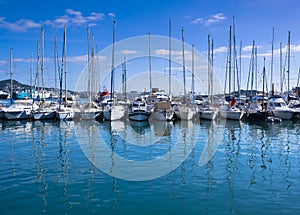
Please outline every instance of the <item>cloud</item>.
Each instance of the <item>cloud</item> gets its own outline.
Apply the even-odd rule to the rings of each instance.
[[[4,60],[0,60],[0,66],[6,65],[7,63],[8,62]]]
[[[214,53],[226,53],[228,51],[228,47],[222,46],[221,47],[214,49]]]
[[[116,15],[113,13],[109,13],[108,15],[113,19],[115,19]]]
[[[93,12],[88,16],[83,16],[82,12],[73,10],[74,9],[66,9],[65,11],[65,15],[58,17],[57,18],[53,20],[49,20],[45,21],[45,25],[49,25],[53,27],[60,28],[64,27],[66,25],[73,25],[77,26],[84,25],[90,25],[88,26],[96,25],[97,22],[103,20],[104,16],[104,14],[103,13],[99,13]]]
[[[18,20],[15,22],[8,22],[5,17],[0,17],[0,28],[9,30],[17,32],[24,32],[28,30],[29,29],[36,28],[40,28],[41,26],[41,24],[28,19],[22,19]]]
[[[169,56],[169,50],[167,49],[158,49],[154,51],[155,55],[165,56]],[[178,51],[172,50],[171,53],[172,56],[180,56],[182,55],[182,51]],[[186,54],[186,51],[185,52]]]
[[[39,22],[36,22],[32,20],[28,19],[21,19],[14,22],[10,22],[6,20],[6,17],[0,17],[0,29],[6,29],[11,31],[20,32],[24,32],[31,29],[36,28],[40,28],[42,24],[43,25],[47,25],[56,28],[61,28],[65,26],[66,25],[71,25],[75,26],[86,25],[93,26],[97,24],[97,22],[103,20],[105,14],[101,13],[92,12],[89,16],[83,16],[82,12],[73,10],[74,9],[66,9],[64,15],[58,17],[53,20],[47,20]]]
[[[204,26],[208,26],[212,24],[220,22],[227,19],[227,17],[222,13],[216,13],[218,14],[211,15],[210,18],[206,19],[200,17],[195,19],[190,22],[190,23],[195,24],[204,24]]]
[[[121,50],[116,53],[126,55],[132,54],[136,54],[139,53],[135,50]]]

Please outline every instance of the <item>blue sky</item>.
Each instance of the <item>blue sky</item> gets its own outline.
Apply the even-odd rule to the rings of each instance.
[[[271,60],[272,28],[275,28],[274,53],[274,62],[273,66],[275,87],[279,89],[279,45],[282,41],[283,54],[285,58],[288,31],[291,31],[291,85],[295,85],[300,64],[299,58],[300,46],[300,30],[299,26],[300,20],[299,16],[300,2],[296,0],[229,0],[225,1],[219,0],[192,0],[188,1],[178,0],[154,0],[148,1],[126,0],[118,1],[88,0],[84,1],[56,0],[49,1],[19,0],[0,0],[0,79],[9,79],[9,49],[13,48],[13,64],[14,78],[24,83],[29,83],[30,58],[31,52],[34,59],[37,59],[37,42],[40,38],[41,24],[45,29],[45,77],[47,86],[54,86],[53,57],[53,39],[56,34],[59,56],[62,52],[63,26],[67,25],[68,86],[73,90],[81,72],[84,68],[86,63],[87,41],[87,26],[91,26],[91,31],[95,38],[96,49],[100,51],[112,43],[112,16],[117,20],[117,41],[146,34],[168,36],[168,26],[169,18],[172,18],[172,37],[180,40],[182,26],[185,31],[185,43],[194,44],[196,49],[207,57],[207,35],[211,34],[213,38],[215,55],[214,68],[221,81],[224,82],[229,33],[229,27],[232,23],[232,17],[235,16],[236,34],[236,40],[238,44],[242,41],[242,88],[246,88],[246,84],[249,68],[252,41],[255,40],[258,52],[258,70],[261,74],[263,62],[263,57],[266,57],[266,63],[267,75],[269,75]],[[33,63],[34,74],[37,66]],[[141,66],[138,62],[135,67]]]

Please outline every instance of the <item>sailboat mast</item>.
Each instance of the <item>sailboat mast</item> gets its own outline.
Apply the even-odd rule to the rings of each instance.
[[[184,101],[185,103],[186,91],[186,85],[185,70],[185,59],[184,44],[184,30],[182,27],[182,55],[183,65],[182,63],[183,69],[183,76],[184,92]]]
[[[96,80],[95,75],[96,77],[95,72],[95,51],[94,38],[94,34],[92,37],[92,49],[91,58],[92,56],[91,63],[92,63],[91,68],[91,81],[92,79],[91,86],[91,98],[92,100],[92,96],[95,95],[96,91]]]
[[[57,89],[57,74],[56,59],[56,54],[57,50],[56,43],[56,35],[54,35],[54,75],[55,85],[55,89]]]
[[[32,80],[33,76],[32,71],[32,61],[33,63],[32,56],[32,51],[30,54],[30,95],[32,99]]]
[[[150,83],[149,81],[150,87],[150,92],[152,95],[152,73],[151,69],[152,71],[151,64],[151,51],[150,36],[150,31],[148,34],[148,44],[149,58],[149,77]]]
[[[44,100],[44,90],[45,86],[44,77],[44,28],[45,27],[41,26],[41,38],[42,54],[41,65],[42,81],[42,100]]]
[[[290,31],[288,31],[288,72],[287,70],[288,76],[288,88],[287,86],[288,89],[287,90],[289,94],[290,86]]]
[[[231,92],[231,60],[232,56],[231,58],[232,52],[232,26],[230,26],[229,39],[229,50],[228,65],[229,81],[228,93],[230,96]]]
[[[265,59],[264,57],[264,61],[263,74],[263,87],[262,91],[263,89],[262,102],[262,111],[264,111],[264,103],[265,91],[264,87],[265,89]]]
[[[192,45],[192,98],[194,95],[194,89],[195,91],[194,86],[194,71],[195,73],[194,68],[194,45]]]
[[[211,47],[211,63],[210,78],[210,93],[211,99],[210,97],[210,102],[213,102],[213,92],[214,94],[213,89],[213,66],[214,52],[213,53],[214,47],[214,42],[212,38]]]
[[[273,63],[274,48],[274,26],[272,29],[272,44],[271,59],[271,89],[270,87],[271,91],[271,95],[273,96],[274,94],[274,90],[273,75],[273,65],[274,61]]]
[[[171,17],[169,20],[169,97],[171,94]]]
[[[282,68],[283,68],[282,63],[282,44],[280,41],[280,91],[282,95],[283,89],[283,76],[282,71],[283,73]]]
[[[208,60],[207,58],[208,62],[208,83],[207,81],[208,87],[208,95],[210,99],[210,68],[211,60],[210,45],[210,33],[208,36]]]
[[[113,38],[112,53],[112,61],[111,76],[111,99],[113,99],[113,101],[114,104],[114,100],[113,97],[114,99],[114,69],[115,71],[114,62],[114,56],[115,48],[116,32],[116,21],[114,18],[113,23]]]
[[[64,63],[63,67],[64,66],[65,82],[65,106],[67,103],[67,74],[66,59],[66,26],[64,26],[64,42],[63,53]]]
[[[13,87],[12,72],[12,48],[10,48],[10,97],[12,102],[13,96]]]
[[[87,52],[87,57],[88,73],[88,99],[90,105],[91,103],[91,70],[90,66],[91,68],[90,61],[90,29],[88,26],[87,33],[88,46],[87,49],[88,49]]]

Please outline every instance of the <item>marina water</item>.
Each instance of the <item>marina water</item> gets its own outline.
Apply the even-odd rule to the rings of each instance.
[[[159,122],[133,123],[129,121],[120,121],[115,123],[90,121],[69,122],[13,121],[0,121],[0,149],[1,153],[0,164],[0,211],[4,214],[159,214],[293,214],[299,213],[300,187],[300,146],[299,142],[300,122],[285,121],[277,124],[247,124],[238,121],[214,122],[207,121],[193,122]],[[183,162],[175,165],[167,172],[158,177],[147,180],[134,180],[137,172],[124,169],[124,175],[118,178],[114,176],[114,168],[117,168],[117,162],[112,155],[110,160],[104,161],[105,155],[98,150],[99,136],[111,151],[126,160],[138,162],[156,160],[167,154],[171,157],[177,157],[173,162],[183,158]],[[182,154],[173,151],[179,139],[182,146]],[[143,176],[151,176],[153,169],[135,169],[144,172]],[[107,172],[100,167],[103,162],[109,163]],[[203,157],[207,150],[210,146],[211,157]],[[163,164],[155,168],[163,171]],[[129,177],[129,181],[121,177]],[[205,163],[201,158],[207,159]]]

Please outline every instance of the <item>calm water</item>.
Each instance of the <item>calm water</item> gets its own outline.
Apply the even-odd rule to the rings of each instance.
[[[264,214],[295,214],[300,212],[300,145],[299,141],[300,123],[294,122],[284,122],[280,124],[252,125],[236,122],[209,122],[147,123],[141,124],[126,122],[105,123],[83,122],[0,122],[0,194],[0,210],[2,214],[112,214]],[[165,156],[165,163],[154,163]]]

